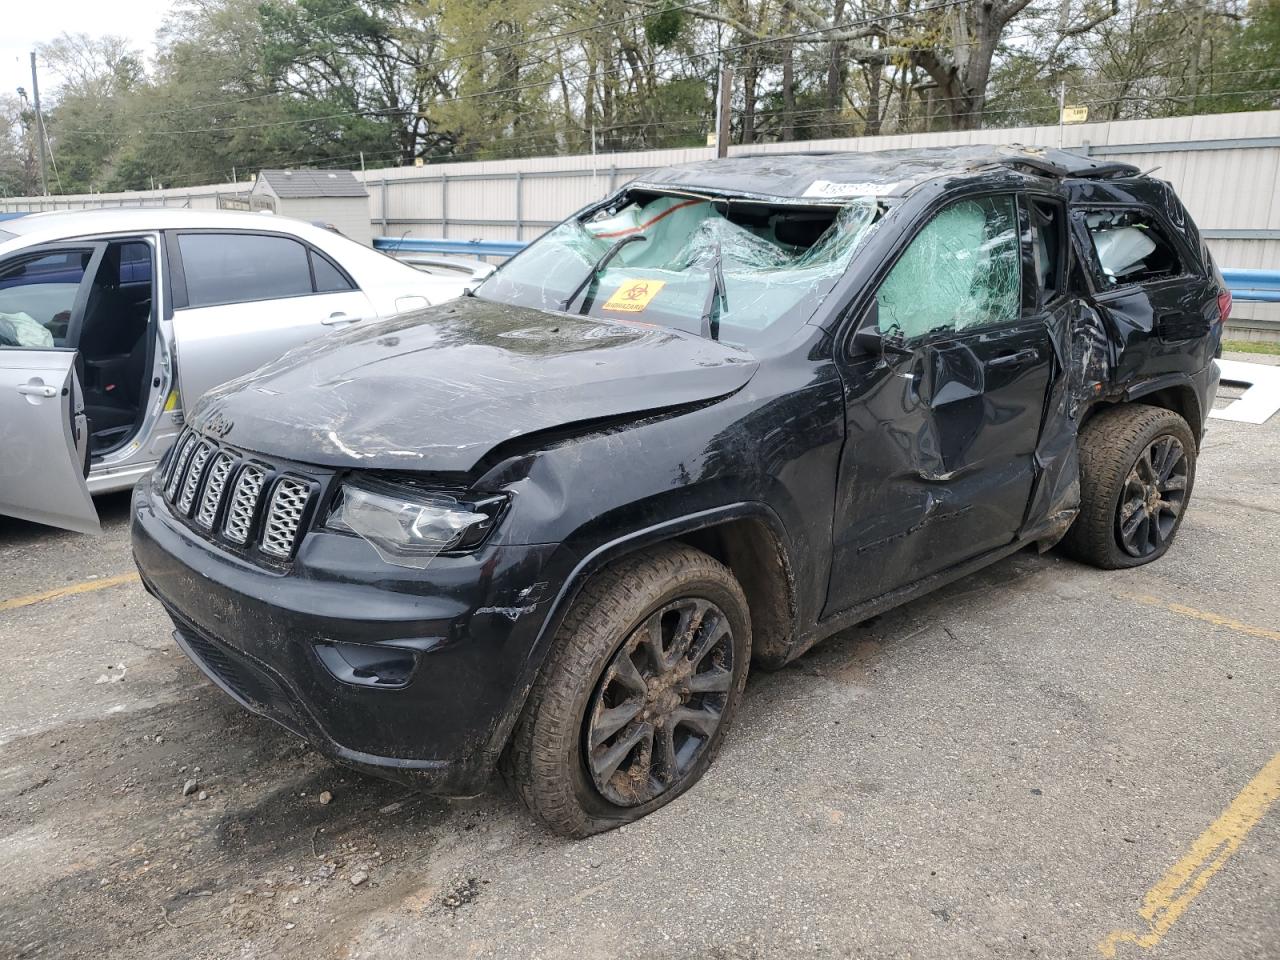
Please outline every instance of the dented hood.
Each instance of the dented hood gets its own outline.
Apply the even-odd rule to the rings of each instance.
[[[712,400],[739,390],[755,372],[758,362],[746,351],[679,331],[639,323],[555,314],[473,298],[464,298],[422,311],[315,340],[255,372],[207,393],[190,418],[194,427],[248,451],[325,466],[466,472],[498,444],[536,432]]]

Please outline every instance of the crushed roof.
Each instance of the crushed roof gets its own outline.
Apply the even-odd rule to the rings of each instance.
[[[687,163],[660,169],[639,177],[633,186],[649,186],[776,198],[830,200],[858,195],[897,195],[928,179],[947,174],[965,175],[996,167],[1011,168],[1056,177],[1137,176],[1138,168],[1089,158],[1060,149],[1014,145],[963,145],[862,152],[814,153],[766,153]]]
[[[275,194],[282,199],[303,198],[367,197],[368,193],[363,184],[356,179],[351,171],[342,170],[290,169],[268,169],[259,171],[259,180],[267,183]]]

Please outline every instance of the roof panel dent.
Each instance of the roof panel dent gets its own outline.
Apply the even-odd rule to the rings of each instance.
[[[632,185],[812,201],[819,203],[837,201],[856,196],[901,195],[920,183],[940,176],[973,174],[984,168],[1011,168],[1053,177],[1089,177],[1137,174],[1137,168],[1095,160],[1059,149],[1013,145],[964,145],[865,152],[739,155],[734,157],[689,163],[658,170],[641,177]]]

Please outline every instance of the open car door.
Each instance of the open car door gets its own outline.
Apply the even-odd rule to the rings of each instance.
[[[89,430],[76,366],[78,327],[105,243],[51,244],[17,253],[0,263],[0,514],[88,533],[100,532],[99,520],[87,487]]]
[[[85,481],[88,461],[88,428],[74,365],[75,351],[64,349],[37,350],[0,348],[0,449],[5,450],[0,462],[0,513],[85,533],[99,533],[99,520]]]

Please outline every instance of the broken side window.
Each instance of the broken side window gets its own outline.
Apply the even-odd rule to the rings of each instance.
[[[1114,209],[1086,209],[1082,214],[1092,245],[1091,272],[1099,290],[1103,291],[1133,283],[1145,283],[1177,276],[1183,271],[1175,248],[1152,215],[1136,209],[1118,208]]]
[[[1062,257],[1064,230],[1062,205],[1053,201],[1034,199],[1029,204],[1033,256],[1040,294],[1038,305],[1042,306],[1050,301],[1062,290],[1064,273]]]
[[[920,230],[881,284],[877,292],[880,331],[909,339],[933,333],[963,330],[1015,322],[1020,318],[1021,268],[1016,209],[1012,196],[959,200],[940,211]]]
[[[875,198],[853,198],[846,202],[811,205],[740,198],[707,199],[636,191],[583,220],[573,219],[556,227],[492,275],[475,293],[482,298],[598,317],[628,318],[701,333],[717,270],[724,275],[723,295],[716,304],[719,339],[748,346],[773,341],[811,318],[873,229],[881,210]],[[619,248],[596,279],[564,305],[601,258],[622,239],[644,237]]]

